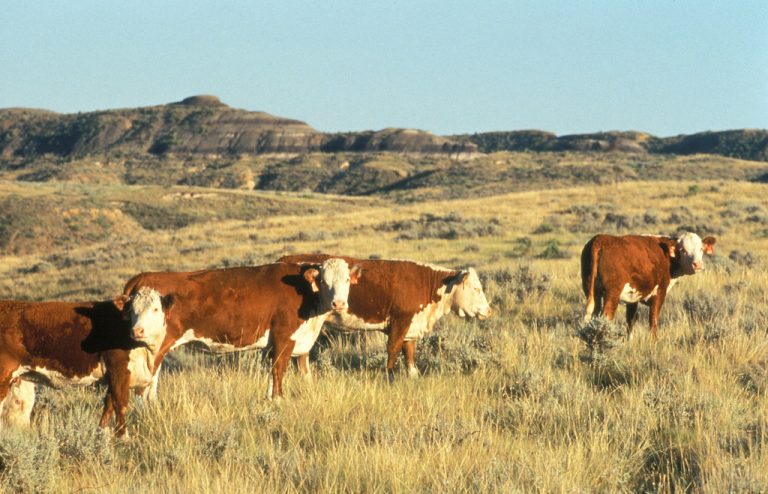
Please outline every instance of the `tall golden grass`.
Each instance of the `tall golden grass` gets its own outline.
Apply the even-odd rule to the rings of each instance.
[[[294,372],[286,377],[287,398],[278,404],[266,400],[267,372],[257,352],[226,358],[180,350],[167,364],[159,386],[159,403],[133,405],[129,414],[130,440],[109,442],[95,430],[102,391],[94,388],[42,389],[30,431],[0,436],[0,482],[8,492],[526,492],[672,492],[760,492],[768,487],[768,376],[768,278],[765,273],[767,251],[765,185],[725,182],[656,182],[606,185],[407,205],[369,204],[339,211],[333,199],[312,194],[288,196],[291,201],[314,201],[317,213],[205,222],[174,230],[146,231],[135,225],[110,238],[65,250],[56,248],[0,259],[0,297],[26,299],[103,299],[119,293],[125,280],[140,270],[189,269],[271,261],[288,252],[334,252],[363,257],[407,258],[458,267],[473,265],[486,279],[486,292],[498,314],[483,322],[445,316],[435,333],[419,344],[417,364],[423,376],[410,381],[403,372],[392,386],[384,382],[383,336],[371,335],[365,356],[348,336],[334,334],[313,352],[316,380],[309,386]],[[617,339],[614,347],[592,356],[577,335],[583,306],[577,257],[583,244],[604,225],[601,218],[588,233],[567,210],[575,205],[604,205],[604,211],[634,217],[654,209],[659,221],[634,225],[641,233],[670,232],[688,220],[707,224],[718,235],[717,255],[704,272],[679,283],[666,300],[657,342],[649,339],[645,308],[631,338]],[[402,239],[381,224],[452,212],[478,225],[496,218],[503,228],[499,235],[456,239],[432,238]],[[542,290],[530,290],[513,276],[522,266],[545,279]],[[15,194],[56,194],[59,186],[14,186]],[[682,221],[667,221],[684,206],[689,209]],[[555,240],[558,256],[542,255]]]

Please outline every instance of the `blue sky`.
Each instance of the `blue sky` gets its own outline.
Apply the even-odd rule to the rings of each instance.
[[[215,94],[230,106],[304,120],[320,131],[349,131],[398,127],[419,128],[441,134],[541,128],[561,134],[616,130],[641,130],[660,136],[738,128],[768,128],[768,1],[607,0],[603,1],[319,1],[203,1],[5,0],[0,15],[0,107],[39,107],[65,113],[164,104],[197,94]]]

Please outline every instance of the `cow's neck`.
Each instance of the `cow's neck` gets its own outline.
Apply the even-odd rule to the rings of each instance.
[[[439,298],[436,302],[433,302],[431,309],[431,317],[428,318],[429,324],[429,329],[431,330],[435,323],[443,316],[451,312],[454,296],[456,292],[455,288],[448,293],[448,285],[444,285],[438,290]]]
[[[677,279],[687,274],[683,272],[681,264],[677,257],[671,260],[670,269],[670,275],[671,279]]]

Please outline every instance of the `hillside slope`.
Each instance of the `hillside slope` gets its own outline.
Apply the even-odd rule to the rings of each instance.
[[[161,155],[170,153],[186,155],[223,155],[290,153],[304,153],[318,151],[385,151],[431,153],[471,153],[477,149],[473,143],[459,143],[421,131],[406,129],[393,129],[341,134],[324,134],[301,121],[279,117],[264,113],[231,108],[214,96],[193,96],[176,103],[149,107],[61,115],[52,112],[24,109],[0,109],[0,158],[6,162],[33,160],[48,154],[70,159],[91,155],[110,155],[130,153]]]
[[[70,160],[89,156],[153,155],[163,157],[170,154],[188,156],[213,155],[217,156],[353,152],[394,152],[398,153],[470,155],[503,151],[563,151],[674,154],[715,154],[749,160],[768,161],[768,130],[751,129],[701,133],[662,138],[641,132],[607,132],[560,136],[539,130],[483,133],[441,137],[421,130],[389,128],[382,130],[324,134],[301,121],[260,112],[231,108],[214,95],[191,96],[177,103],[140,108],[120,109],[63,115],[48,111],[16,108],[0,109],[0,167],[17,166],[49,156]]]

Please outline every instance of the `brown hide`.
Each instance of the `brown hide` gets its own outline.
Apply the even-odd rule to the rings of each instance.
[[[362,275],[358,283],[350,287],[348,312],[368,323],[383,323],[389,319],[389,325],[383,330],[388,336],[388,360],[387,365],[388,375],[391,380],[398,353],[403,349],[409,367],[415,368],[415,341],[404,342],[414,316],[430,303],[439,301],[438,290],[459,275],[459,271],[444,271],[414,262],[401,260],[365,260],[348,257],[322,254],[301,254],[285,256],[279,259],[280,262],[297,263],[311,263],[320,262],[331,257],[338,257],[346,260],[348,264],[360,266]]]
[[[303,322],[316,315],[320,303],[318,294],[313,293],[310,285],[302,275],[310,267],[279,263],[253,267],[241,267],[191,272],[150,272],[137,275],[126,284],[124,291],[126,295],[143,286],[154,288],[162,295],[174,294],[174,304],[167,314],[167,334],[156,360],[156,366],[175,343],[189,329],[193,329],[195,337],[209,339],[216,343],[228,344],[237,347],[246,347],[253,344],[270,329],[270,344],[273,355],[274,394],[280,397],[282,375],[289,361],[295,342],[290,338]]]
[[[587,318],[591,317],[590,304],[594,304],[594,313],[604,313],[607,319],[613,319],[624,287],[627,283],[644,298],[650,297],[647,302],[641,302],[650,306],[650,326],[652,334],[656,336],[659,314],[672,278],[680,276],[677,257],[670,257],[675,250],[676,240],[666,237],[633,235],[623,236],[597,235],[587,242],[582,251],[581,263],[582,286],[587,299]],[[627,320],[630,332],[637,309],[637,303],[627,303]],[[650,298],[655,287],[658,292]]]
[[[116,430],[120,435],[124,430],[124,405],[127,409],[129,373],[128,369],[129,351],[142,345],[130,339],[130,329],[113,301],[73,303],[63,302],[34,302],[0,301],[0,401],[8,394],[12,373],[21,367],[38,367],[61,374],[65,379],[76,380],[90,376],[103,359],[109,385],[107,400],[116,400],[121,405]],[[114,380],[125,381],[126,385],[118,389],[112,384]],[[102,417],[103,426],[108,421],[112,405],[108,415]]]

